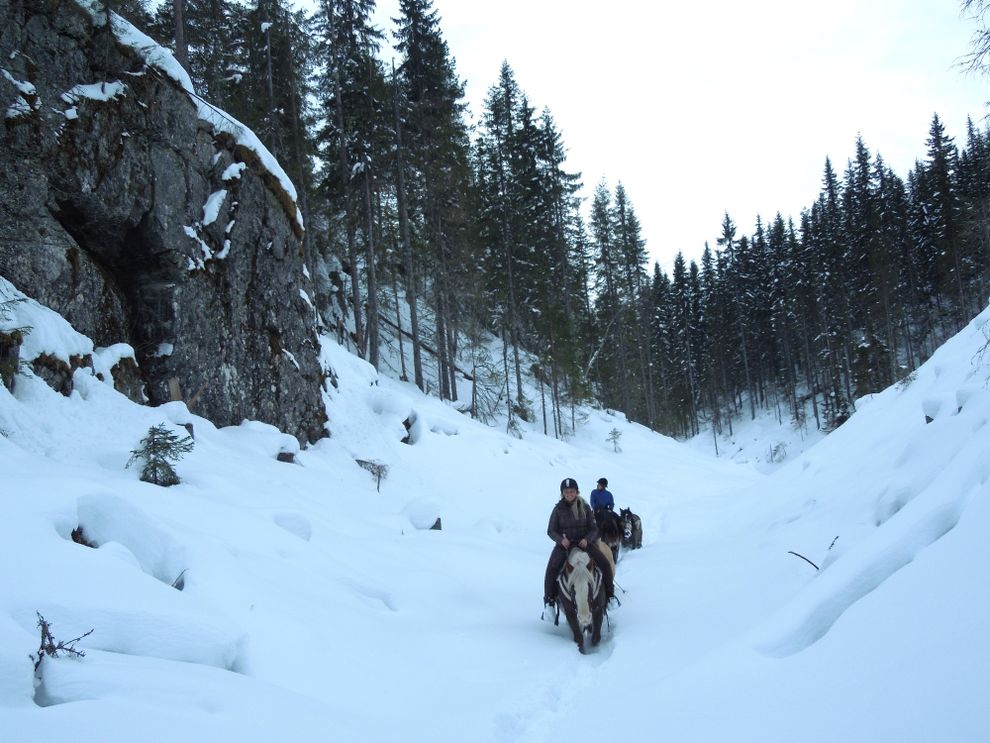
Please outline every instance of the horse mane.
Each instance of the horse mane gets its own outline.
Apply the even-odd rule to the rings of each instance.
[[[569,554],[563,570],[558,581],[561,589],[561,595],[564,600],[575,607],[578,619],[582,626],[590,625],[592,620],[592,602],[598,598],[602,591],[602,574],[587,551],[577,548],[572,548]]]
[[[597,645],[600,640],[601,625],[607,599],[605,595],[602,572],[587,551],[574,547],[570,551],[557,579],[560,603],[580,651],[584,653],[584,644],[583,633],[589,630],[592,634],[592,645]],[[597,549],[601,542],[597,542],[588,548]],[[610,551],[605,546],[604,551]]]

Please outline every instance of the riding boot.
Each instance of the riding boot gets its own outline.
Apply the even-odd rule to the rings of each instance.
[[[567,550],[557,544],[550,555],[545,573],[545,578],[544,601],[551,604],[555,601],[557,594],[557,578],[567,558]]]

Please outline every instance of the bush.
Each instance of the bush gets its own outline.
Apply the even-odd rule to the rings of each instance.
[[[41,664],[45,657],[57,658],[61,654],[80,658],[85,656],[85,652],[74,648],[75,643],[90,635],[94,630],[92,629],[80,636],[68,641],[56,641],[52,633],[52,625],[40,613],[36,612],[38,619],[37,625],[40,631],[40,644],[36,655],[30,653],[29,657],[34,663],[35,673],[39,672]]]
[[[143,481],[166,487],[179,484],[180,480],[171,464],[181,459],[184,454],[190,452],[194,446],[192,438],[188,436],[180,438],[162,423],[150,428],[146,437],[142,439],[138,448],[132,451],[127,467],[139,460],[145,461],[139,478]]]
[[[380,482],[387,477],[389,470],[389,466],[381,462],[358,459],[356,463],[371,474],[376,480],[376,490],[380,493]]]

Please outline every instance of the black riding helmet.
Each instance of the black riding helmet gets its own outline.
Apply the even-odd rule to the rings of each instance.
[[[565,489],[572,488],[576,490],[579,490],[577,482],[572,478],[566,478],[560,482],[560,490],[562,493]]]
[[[606,487],[608,487],[608,482],[607,478],[602,477],[597,480],[597,484],[600,484]]]

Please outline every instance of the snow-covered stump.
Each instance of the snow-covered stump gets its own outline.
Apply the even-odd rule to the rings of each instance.
[[[973,387],[964,387],[957,389],[955,394],[957,406],[957,413],[961,413],[971,399],[977,398],[983,394],[981,389]]]
[[[404,515],[408,518],[413,527],[419,530],[442,530],[442,522],[440,514],[440,507],[438,503],[428,498],[414,500],[407,505],[403,511]]]
[[[942,400],[937,398],[927,398],[922,401],[922,408],[925,418],[926,425],[932,423],[937,417],[942,406]]]
[[[300,450],[300,445],[297,439],[293,436],[284,433],[281,438],[276,456],[277,461],[291,464],[296,462],[296,458]]]

